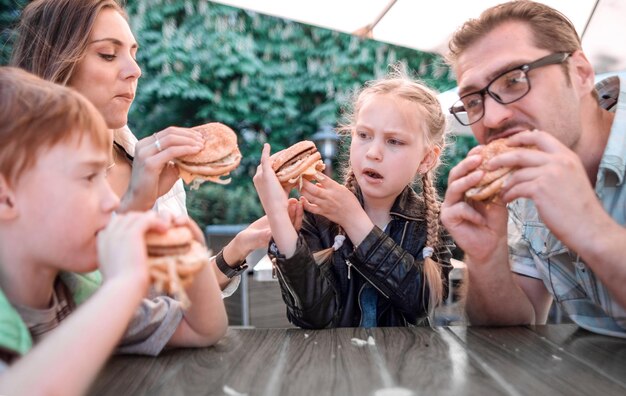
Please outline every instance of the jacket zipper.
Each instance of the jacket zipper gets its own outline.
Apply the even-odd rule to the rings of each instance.
[[[346,260],[346,262],[348,266],[348,278],[350,275],[350,268],[354,268],[359,274],[379,292],[385,297],[389,299],[388,295],[385,293],[367,278],[361,271],[348,260]]]
[[[346,258],[347,270],[347,276],[349,280],[351,277],[351,269],[353,268],[366,280],[379,292],[388,299],[389,299],[388,295],[385,293],[372,282],[356,267],[348,260]],[[405,223],[401,240],[399,246],[403,246],[404,241],[407,227],[408,225],[408,221],[405,221]]]
[[[283,284],[289,292],[294,302],[294,304],[298,309],[302,309],[301,304],[299,304],[299,300],[294,292],[289,285],[285,280],[284,276],[281,271],[279,267],[275,264],[273,267],[275,271],[277,271],[278,274]]]

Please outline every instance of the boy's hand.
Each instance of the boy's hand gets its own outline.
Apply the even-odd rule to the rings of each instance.
[[[126,214],[121,214],[113,217],[105,229],[99,232],[97,239],[99,266],[105,282],[113,279],[132,278],[137,287],[147,290],[149,280],[145,239],[145,233],[149,230],[158,230],[165,231],[168,227],[168,221],[158,217],[156,213],[151,212],[133,212]]]
[[[195,240],[204,246],[206,246],[206,241],[203,232],[196,222],[188,216],[179,216],[177,217],[173,217],[171,221],[174,226],[187,226],[191,230]]]

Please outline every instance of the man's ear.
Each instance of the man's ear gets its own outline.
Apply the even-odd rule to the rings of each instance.
[[[437,146],[432,146],[434,147],[430,148],[422,160],[418,168],[418,173],[423,174],[427,173],[427,172],[434,167],[441,153],[441,147]]]
[[[17,215],[17,209],[15,203],[15,194],[13,190],[8,183],[4,175],[0,174],[0,220],[7,220],[14,219]]]
[[[570,64],[570,74],[572,82],[579,93],[579,96],[582,97],[591,92],[595,87],[595,74],[592,65],[581,50],[578,50],[572,54],[569,60]]]

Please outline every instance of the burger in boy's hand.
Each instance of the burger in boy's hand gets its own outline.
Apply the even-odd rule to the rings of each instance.
[[[481,165],[477,168],[486,172],[477,186],[466,191],[465,197],[471,200],[482,201],[494,200],[499,193],[506,179],[516,168],[504,167],[492,170],[485,169],[486,164],[490,159],[499,154],[516,149],[507,145],[507,139],[497,139],[484,146],[480,154],[483,159]]]
[[[193,127],[192,129],[202,135],[204,142],[204,148],[198,153],[181,157],[174,161],[178,167],[180,176],[187,184],[194,183],[191,188],[196,188],[203,182],[208,180],[220,184],[228,184],[232,180],[220,178],[227,175],[239,165],[242,157],[237,144],[237,137],[234,131],[226,125],[215,122]]]
[[[321,154],[317,150],[315,144],[311,141],[305,140],[295,144],[270,156],[272,167],[283,187],[293,187],[297,185],[300,190],[302,186],[302,179],[312,180],[323,179],[319,173],[326,168],[321,158]]]
[[[189,300],[185,292],[184,288],[192,283],[194,275],[200,271],[209,261],[209,255],[206,249],[200,243],[193,239],[193,234],[187,226],[169,228],[164,234],[153,231],[146,233],[145,238],[151,282],[158,292],[164,292],[177,297],[184,307],[189,306]]]

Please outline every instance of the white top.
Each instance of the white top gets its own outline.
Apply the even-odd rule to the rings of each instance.
[[[187,215],[186,200],[186,194],[184,189],[182,180],[180,179],[173,185],[172,189],[157,199],[153,208],[156,211],[160,213],[167,211],[178,217],[178,216]],[[134,156],[135,150],[135,146],[138,140],[128,127],[129,126],[125,126],[114,131],[114,140],[124,148],[128,154]]]

